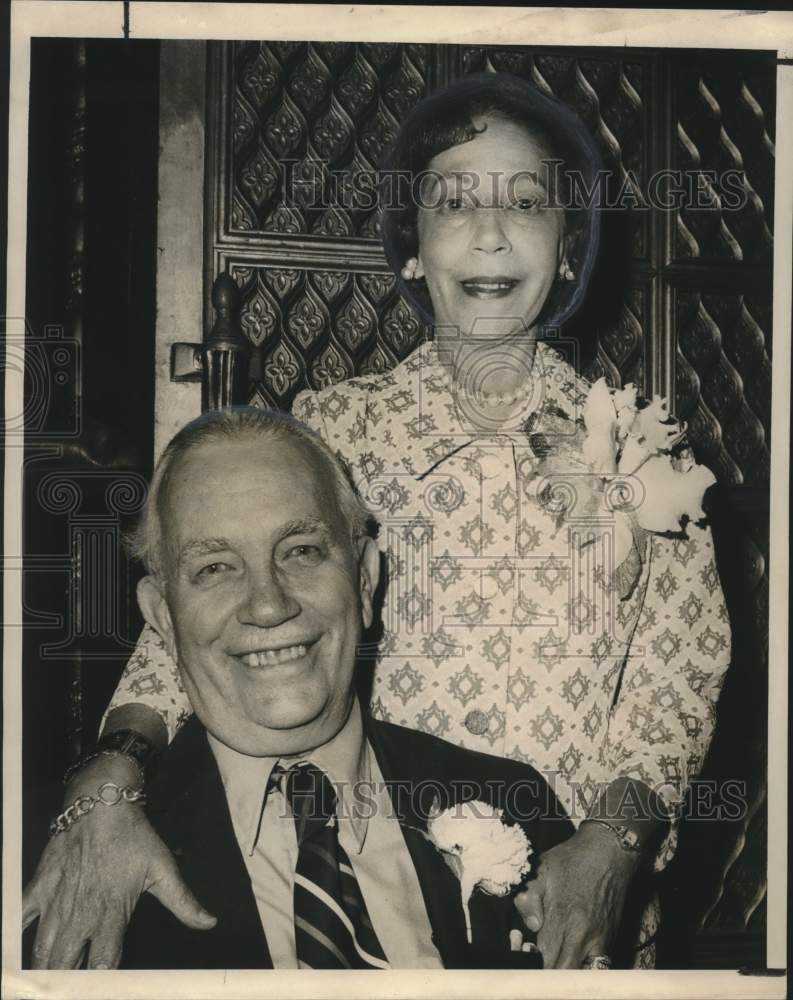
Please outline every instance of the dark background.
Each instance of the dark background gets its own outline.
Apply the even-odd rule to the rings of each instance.
[[[49,410],[36,416],[26,447],[24,544],[29,568],[24,580],[25,630],[23,689],[23,766],[26,786],[23,870],[27,879],[45,842],[49,817],[60,810],[62,773],[86,741],[91,743],[126,657],[123,640],[132,641],[142,624],[134,598],[134,571],[123,557],[114,566],[107,552],[91,563],[79,547],[110,530],[110,540],[130,522],[107,506],[107,486],[127,481],[130,473],[150,476],[153,452],[154,356],[159,44],[39,40],[33,42],[30,101],[27,304],[29,337],[55,369],[47,333],[79,345],[79,359],[67,366],[68,383],[48,386]],[[57,496],[44,504],[38,491],[53,475],[73,482],[81,497],[74,510],[58,510]],[[101,601],[111,592],[121,594],[124,606],[114,637],[99,639],[102,659],[90,658],[97,650],[96,631],[107,631]],[[62,568],[35,569],[36,558],[59,554]],[[83,608],[84,628],[72,620],[77,607],[98,598],[99,608]],[[63,616],[61,625],[40,621],[42,613]],[[64,643],[63,655],[46,648]],[[94,570],[93,587],[85,578]]]
[[[771,253],[775,60],[767,53],[412,46],[242,43],[210,45],[207,58],[208,140],[206,315],[210,323],[209,288],[221,270],[233,274],[241,294],[240,328],[253,349],[250,401],[287,408],[301,387],[393,366],[426,334],[384,264],[374,216],[339,213],[304,214],[283,203],[280,162],[319,152],[336,168],[373,164],[400,117],[423,93],[455,77],[491,66],[525,76],[571,103],[591,129],[615,178],[628,168],[644,179],[661,166],[726,170],[740,157],[756,195],[741,213],[611,213],[605,218],[603,248],[587,301],[566,334],[578,336],[588,376],[638,382],[647,392],[674,374],[676,413],[686,420],[697,456],[719,479],[708,500],[734,635],[734,655],[720,703],[718,729],[702,777],[745,780],[750,811],[744,821],[684,824],[679,855],[660,879],[665,913],[658,962],[669,967],[731,967],[765,963],[765,910],[768,485],[769,481]],[[137,509],[139,480],[152,471],[159,67],[159,42],[35,40],[32,48],[27,289],[29,340],[56,375],[54,325],[73,351],[64,382],[47,384],[49,408],[30,422],[26,453],[24,721],[24,874],[27,879],[44,844],[48,820],[60,807],[62,770],[91,740],[141,622],[134,601],[135,570],[118,551],[118,537]],[[42,391],[31,375],[30,395]]]

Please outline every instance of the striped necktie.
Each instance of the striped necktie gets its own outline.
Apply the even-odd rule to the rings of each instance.
[[[277,767],[272,777],[276,781],[280,772],[284,777],[284,789],[295,819],[298,847],[293,899],[297,961],[300,968],[325,969],[389,968],[388,963],[373,928],[348,856],[339,842],[335,791],[326,773],[311,764],[302,763],[284,771]]]

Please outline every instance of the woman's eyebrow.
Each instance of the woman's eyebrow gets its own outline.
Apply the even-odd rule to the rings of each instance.
[[[462,168],[448,171],[427,170],[427,179],[457,180],[464,178],[476,178],[492,180],[494,173],[497,177],[503,171],[486,171],[482,173],[476,170]],[[511,174],[511,178],[528,179],[542,184],[542,175],[548,171],[526,168],[515,171]]]
[[[460,188],[460,193],[469,193],[475,196],[493,189],[493,173],[499,181],[498,172],[487,172],[484,176],[469,170],[459,170],[439,173],[434,172],[429,175],[431,181],[436,187],[441,183],[445,184],[448,189],[455,192]],[[543,177],[544,171],[539,171],[526,169],[506,178],[507,187],[518,187],[530,185],[539,189],[548,195],[549,187]]]
[[[515,185],[523,183],[529,183],[547,191],[548,187],[543,178],[543,171],[528,170],[518,172],[508,179],[508,183]]]

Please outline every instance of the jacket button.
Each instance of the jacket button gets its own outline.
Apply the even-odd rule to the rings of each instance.
[[[464,724],[468,731],[473,735],[480,736],[487,732],[488,726],[488,719],[485,713],[480,710],[472,710],[467,714]]]

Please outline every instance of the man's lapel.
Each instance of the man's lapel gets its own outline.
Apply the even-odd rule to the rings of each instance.
[[[400,827],[417,874],[432,932],[432,940],[446,969],[466,965],[465,959],[468,949],[464,917],[461,902],[459,881],[437,850],[425,837],[426,826],[417,816],[408,814]]]
[[[203,727],[194,718],[180,732],[159,772],[151,783],[148,794],[150,819],[174,855],[184,880],[204,907],[217,918],[217,926],[208,932],[187,929],[149,895],[144,895],[135,914],[137,929],[146,939],[146,954],[162,954],[165,967],[210,968],[271,968],[272,964],[247,870],[235,836],[221,779]]]
[[[434,770],[433,763],[441,764],[441,768],[431,779],[434,785],[442,783],[442,762],[417,761],[410,754],[410,739],[401,740],[398,747],[390,745],[392,732],[367,719],[366,724],[367,736],[391,795],[395,813],[399,818],[403,836],[415,868],[432,931],[432,940],[446,968],[507,967],[511,964],[508,946],[508,936],[514,910],[511,899],[499,899],[476,893],[471,903],[472,943],[468,942],[459,880],[444,859],[442,853],[426,838],[427,819],[416,811],[416,806],[426,798],[410,793],[422,784],[420,776]],[[429,785],[425,782],[425,792],[430,793]]]

